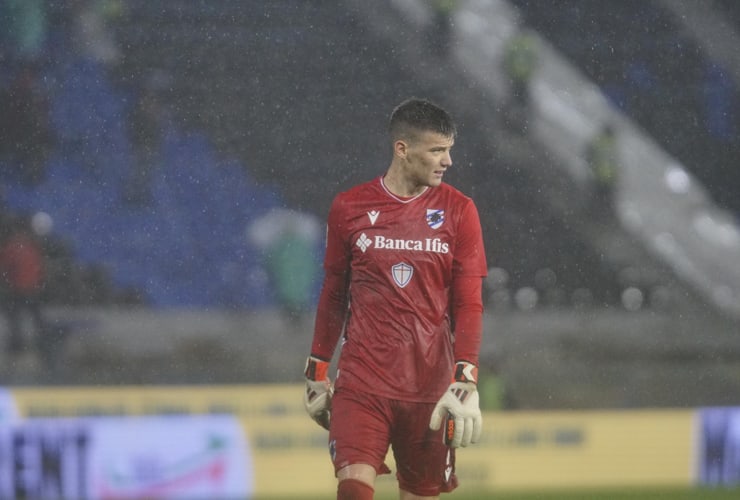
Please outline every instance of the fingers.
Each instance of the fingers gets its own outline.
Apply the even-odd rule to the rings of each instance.
[[[306,410],[310,417],[322,427],[328,430],[330,423],[331,406],[333,393],[333,386],[326,381],[317,382],[311,381],[307,381],[306,391],[304,393],[304,405]]]
[[[473,418],[465,418],[464,421],[462,433],[459,446],[466,447],[470,444],[473,433]]]
[[[330,423],[330,414],[331,414],[329,410],[322,410],[312,417],[321,427],[329,431]]]
[[[431,416],[429,426],[430,429],[436,431],[440,429],[443,420],[447,414],[447,409],[443,405],[437,404],[434,409]]]
[[[471,443],[476,443],[479,441],[482,431],[482,416],[478,414],[477,418],[473,418],[473,426],[471,439]]]
[[[482,430],[482,419],[480,416],[468,417],[455,417],[451,414],[449,414],[443,438],[446,445],[452,448],[466,447],[470,444],[478,442],[480,438]]]

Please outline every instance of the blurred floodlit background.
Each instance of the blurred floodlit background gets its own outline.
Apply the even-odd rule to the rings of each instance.
[[[687,409],[740,403],[740,169],[740,60],[740,7],[732,0],[537,1],[533,0],[273,0],[267,1],[207,0],[2,0],[0,20],[0,176],[3,243],[20,226],[41,246],[45,271],[38,295],[42,324],[25,315],[13,322],[15,290],[3,289],[5,321],[0,324],[0,385],[45,386],[299,383],[312,332],[312,316],[320,282],[324,218],[334,193],[385,172],[390,156],[384,125],[394,104],[411,95],[432,98],[453,112],[460,130],[447,180],[474,198],[481,214],[490,269],[485,285],[486,319],[481,359],[483,402],[486,410]]]

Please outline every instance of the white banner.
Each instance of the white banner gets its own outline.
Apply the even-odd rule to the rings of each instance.
[[[246,498],[253,493],[253,468],[248,446],[239,421],[231,416],[157,416],[129,418],[117,417],[66,419],[33,419],[0,424],[0,498],[27,498],[91,500],[138,499],[142,498],[181,499]]]

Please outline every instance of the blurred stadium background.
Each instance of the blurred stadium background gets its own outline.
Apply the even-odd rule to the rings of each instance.
[[[146,0],[2,1],[0,80],[4,109],[36,114],[29,125],[4,119],[5,136],[23,124],[40,144],[27,146],[34,155],[21,157],[4,141],[0,170],[4,214],[28,217],[44,244],[49,270],[43,309],[60,340],[49,353],[0,354],[0,384],[8,388],[22,417],[188,413],[195,403],[177,400],[154,409],[125,410],[153,387],[196,386],[259,392],[271,384],[298,385],[311,334],[311,311],[320,280],[321,238],[315,238],[282,269],[289,283],[310,278],[306,311],[285,310],[280,279],[271,269],[274,255],[265,234],[279,225],[297,225],[314,237],[335,192],[382,173],[388,161],[384,126],[391,106],[411,95],[431,97],[452,111],[461,127],[449,181],[474,197],[484,224],[490,270],[485,289],[487,309],[482,357],[484,404],[493,421],[514,418],[504,442],[531,443],[532,432],[516,415],[557,422],[564,411],[585,430],[612,418],[603,411],[634,412],[648,427],[678,418],[685,433],[658,438],[657,463],[680,442],[687,456],[679,471],[630,478],[639,485],[740,482],[740,467],[728,463],[722,479],[703,477],[697,464],[703,408],[737,406],[740,392],[740,174],[736,164],[740,147],[740,59],[740,8],[733,0],[551,0],[390,0],[150,1]],[[264,411],[297,418],[283,451],[305,445],[324,458],[322,436],[292,413],[294,402],[269,403]],[[483,466],[471,481],[495,487],[507,481]],[[602,184],[592,168],[599,153],[613,169]],[[19,80],[34,98],[20,103]],[[250,413],[237,410],[249,435]],[[604,130],[614,130],[613,143],[604,145]],[[564,439],[574,438],[568,423]],[[606,452],[602,468],[612,467]]]

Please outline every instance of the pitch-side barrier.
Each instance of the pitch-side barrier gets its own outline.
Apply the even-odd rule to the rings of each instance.
[[[302,384],[282,385],[66,387],[24,387],[0,389],[0,498],[33,498],[118,499],[152,497],[161,498],[258,498],[277,495],[299,498],[305,495],[330,495],[336,490],[327,448],[327,433],[308,418],[302,409]],[[740,409],[726,408],[664,410],[650,409],[616,411],[505,411],[484,413],[484,430],[481,442],[458,452],[457,464],[461,487],[468,491],[487,491],[566,488],[681,486],[716,484],[728,485],[740,483]],[[394,477],[379,479],[378,490],[395,489]],[[387,463],[393,469],[392,456]]]

